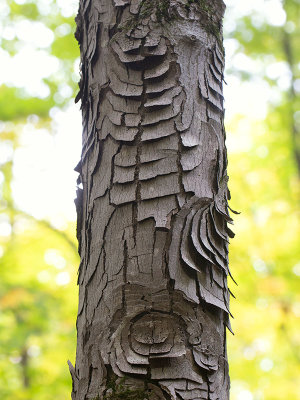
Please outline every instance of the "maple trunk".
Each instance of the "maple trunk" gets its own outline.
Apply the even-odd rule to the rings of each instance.
[[[228,211],[227,166],[222,88],[224,61],[222,42],[222,20],[225,6],[222,0],[81,0],[77,19],[77,37],[81,50],[81,77],[79,97],[82,102],[83,124],[83,148],[78,170],[82,187],[78,189],[77,201],[79,250],[81,257],[78,281],[79,286],[78,333],[76,365],[70,367],[73,383],[72,400],[99,399],[145,399],[224,400],[229,398],[229,381],[226,348],[226,329],[229,325],[228,254],[228,236],[233,236],[226,223],[231,221]]]

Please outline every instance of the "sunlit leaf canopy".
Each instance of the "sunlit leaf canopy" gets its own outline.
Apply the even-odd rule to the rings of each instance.
[[[77,90],[79,62],[79,49],[73,37],[75,28],[74,18],[78,5],[76,0],[2,0],[0,4],[0,121],[0,186],[0,397],[4,400],[62,400],[70,397],[71,383],[66,361],[74,362],[76,339],[75,325],[77,302],[76,276],[79,261],[76,249],[74,200],[77,174],[72,170],[79,159],[81,142],[81,125],[79,108],[74,106],[73,99]],[[236,336],[228,338],[232,400],[300,400],[300,340],[298,332],[300,311],[299,284],[300,271],[299,230],[299,173],[296,160],[299,153],[300,110],[300,44],[299,40],[300,2],[296,0],[227,0],[227,11],[224,24],[227,71],[225,80],[227,143],[229,158],[230,187],[232,196],[231,207],[243,212],[234,218],[236,238],[231,243],[231,268],[239,286],[230,285],[238,300],[232,299],[233,327]]]

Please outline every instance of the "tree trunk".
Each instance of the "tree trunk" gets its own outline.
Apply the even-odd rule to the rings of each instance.
[[[80,0],[76,37],[80,43],[82,76],[78,98],[82,100],[83,124],[83,147],[81,161],[77,167],[82,185],[77,197],[79,251],[81,256],[78,281],[79,285],[78,336],[76,366],[69,365],[73,381],[72,400],[97,399],[187,399],[229,399],[229,381],[226,351],[226,329],[229,325],[229,291],[227,287],[228,263],[228,236],[233,234],[226,226],[231,220],[228,213],[227,165],[223,119],[223,105],[222,88],[224,61],[222,42],[222,19],[225,7],[222,0]]]

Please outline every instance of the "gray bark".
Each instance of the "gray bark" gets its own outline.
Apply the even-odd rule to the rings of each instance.
[[[224,59],[222,44],[222,19],[225,7],[222,0],[151,0],[81,0],[78,17],[76,36],[80,43],[82,75],[79,96],[82,102],[83,124],[83,147],[81,161],[77,167],[82,185],[77,198],[79,251],[81,256],[78,279],[79,289],[79,305],[77,322],[78,338],[75,368],[70,364],[73,385],[72,400],[120,398],[139,399],[195,399],[226,400],[229,395],[229,381],[226,348],[226,329],[229,325],[228,254],[228,237],[233,235],[226,225],[231,219],[228,212],[227,165],[223,119],[224,112],[222,90]]]

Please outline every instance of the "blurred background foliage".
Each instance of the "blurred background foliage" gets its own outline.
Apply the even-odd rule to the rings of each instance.
[[[80,112],[72,103],[78,87],[79,51],[73,36],[75,28],[74,18],[78,4],[76,0],[2,0],[0,4],[0,70],[0,300],[0,397],[4,400],[62,400],[70,397],[71,383],[66,361],[75,359],[76,334],[75,327],[77,303],[76,275],[79,262],[76,248],[74,203],[76,175],[73,171],[80,154],[81,131]],[[227,66],[225,92],[227,140],[232,208],[242,212],[235,219],[236,238],[231,243],[231,270],[240,286],[230,285],[238,300],[232,300],[233,326],[235,337],[228,336],[232,400],[300,400],[300,345],[299,324],[300,308],[299,285],[300,270],[299,221],[300,132],[300,43],[299,38],[300,0],[255,0],[251,1],[227,0],[227,11],[224,25]]]

